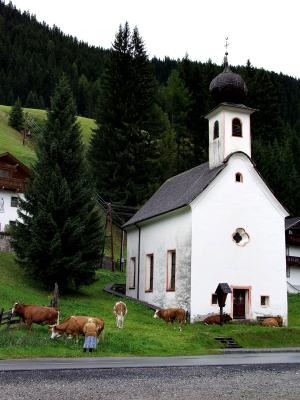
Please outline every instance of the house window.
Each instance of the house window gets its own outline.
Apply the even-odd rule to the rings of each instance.
[[[235,117],[232,121],[232,136],[238,137],[242,137],[242,125],[240,119],[236,118]]]
[[[135,289],[135,285],[136,267],[136,259],[137,258],[133,257],[130,259],[129,272],[129,289]]]
[[[261,296],[261,306],[267,307],[268,305],[269,307],[269,296]]]
[[[153,254],[148,254],[146,257],[146,274],[145,291],[148,292],[152,292],[153,290]]]
[[[11,199],[11,207],[18,207],[18,203],[19,199],[18,197],[12,196]]]
[[[0,169],[0,177],[9,177],[9,171]]]
[[[176,251],[174,250],[170,250],[172,251],[168,251],[167,266],[167,290],[170,291],[174,291],[175,289],[175,284],[176,264]]]
[[[290,267],[288,264],[286,267],[286,277],[288,277],[289,279],[290,275]]]
[[[212,294],[211,300],[211,304],[213,305],[217,305],[218,303],[218,299],[217,294]]]
[[[219,138],[219,121],[215,121],[214,123],[213,138],[214,139],[215,139]]]
[[[241,173],[237,173],[236,172],[235,177],[236,182],[243,183],[243,175]]]

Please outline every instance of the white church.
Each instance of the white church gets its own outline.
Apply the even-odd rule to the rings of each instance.
[[[188,310],[193,322],[219,312],[215,291],[219,283],[229,283],[232,293],[228,295],[224,311],[236,319],[258,319],[262,317],[281,315],[287,325],[287,300],[285,222],[288,213],[276,198],[263,179],[251,158],[251,131],[250,116],[255,110],[243,105],[247,90],[245,83],[241,77],[229,69],[226,52],[224,71],[211,81],[210,92],[219,105],[206,115],[209,126],[209,161],[167,180],[144,205],[124,226],[127,232],[127,272],[126,295],[163,308],[181,306]]]

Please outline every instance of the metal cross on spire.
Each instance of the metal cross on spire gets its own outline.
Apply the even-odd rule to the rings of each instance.
[[[225,46],[224,46],[226,49],[226,53],[224,54],[228,55],[228,48],[229,44],[228,41],[228,37],[226,37],[225,39],[226,43],[225,41]]]
[[[225,46],[223,46],[227,49],[226,50],[224,58],[224,71],[228,71],[229,70],[228,61],[228,48],[229,44],[228,41],[228,37],[226,37],[225,40]]]

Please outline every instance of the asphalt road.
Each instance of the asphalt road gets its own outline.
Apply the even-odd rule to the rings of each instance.
[[[280,400],[300,400],[300,364],[273,364],[269,365],[201,366],[185,367],[120,368],[114,369],[88,369],[24,371],[0,371],[0,400],[52,400],[56,399],[65,400],[125,400],[130,399],[151,400],[188,399],[215,400],[222,399],[239,400],[243,399]]]
[[[56,369],[60,370],[67,369],[80,369],[89,368],[87,369],[124,368],[153,367],[173,367],[196,366],[240,365],[241,364],[249,365],[270,364],[287,364],[291,363],[300,365],[300,352],[260,353],[235,353],[222,355],[200,356],[164,357],[102,357],[80,358],[49,358],[31,359],[9,360],[0,360],[0,371],[11,370],[39,370]]]

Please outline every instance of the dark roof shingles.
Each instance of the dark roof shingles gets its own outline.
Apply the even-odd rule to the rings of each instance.
[[[169,179],[161,186],[145,204],[123,227],[126,227],[134,224],[154,217],[188,205],[210,184],[225,166],[225,164],[222,165],[213,169],[209,169],[209,163],[204,163]]]

